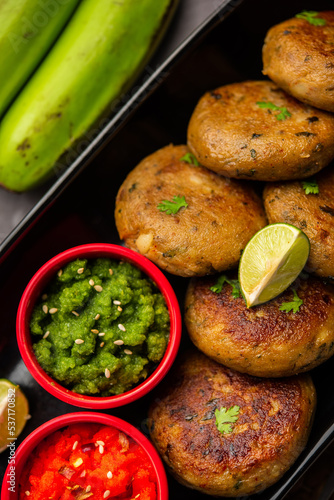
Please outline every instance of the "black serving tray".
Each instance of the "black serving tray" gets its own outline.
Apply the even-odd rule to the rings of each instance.
[[[17,445],[36,427],[53,417],[80,409],[59,401],[44,390],[34,381],[21,360],[15,338],[15,316],[20,297],[29,279],[42,264],[57,253],[75,245],[92,242],[106,242],[120,244],[114,221],[114,206],[116,194],[127,173],[145,156],[170,143],[185,143],[188,120],[197,101],[204,92],[224,84],[249,79],[261,79],[261,49],[264,37],[270,26],[294,15],[302,10],[324,10],[333,8],[333,0],[317,0],[316,5],[309,0],[285,0],[269,5],[268,0],[244,0],[238,7],[235,2],[223,3],[217,0],[217,9],[169,59],[165,60],[151,76],[143,82],[101,134],[61,177],[55,181],[34,208],[2,245],[2,261],[0,265],[0,284],[1,329],[0,376],[20,384],[29,399],[31,418],[17,441]],[[334,358],[312,371],[318,395],[318,405],[314,423],[308,443],[297,461],[279,482],[263,492],[247,498],[262,500],[277,500],[289,495],[289,491],[334,439],[334,397],[330,382],[333,378]],[[140,400],[125,407],[104,411],[127,420],[147,434],[146,420],[148,407],[160,388]],[[168,474],[171,500],[204,500],[210,497],[180,485]],[[166,274],[176,291],[182,309],[184,293],[188,283],[187,279]],[[5,452],[0,456],[0,478],[4,473],[8,458]],[[190,343],[184,328],[181,351]]]

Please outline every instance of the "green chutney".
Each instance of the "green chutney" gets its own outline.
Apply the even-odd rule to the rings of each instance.
[[[30,329],[33,336],[33,348],[39,364],[50,376],[67,388],[79,394],[107,396],[123,393],[148,376],[163,356],[169,340],[169,312],[163,296],[155,284],[138,269],[129,263],[102,258],[96,259],[78,259],[66,265],[50,283],[33,310],[30,323]]]

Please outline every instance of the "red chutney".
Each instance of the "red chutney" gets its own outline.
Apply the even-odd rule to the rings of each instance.
[[[19,500],[84,500],[89,498],[93,500],[116,499],[156,500],[156,476],[152,465],[145,451],[129,437],[113,427],[96,424],[75,424],[54,433],[38,445],[27,462],[20,480]]]

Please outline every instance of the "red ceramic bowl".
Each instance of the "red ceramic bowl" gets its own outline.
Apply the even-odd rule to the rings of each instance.
[[[2,485],[1,496],[1,500],[18,500],[19,496],[18,486],[20,476],[25,467],[26,462],[32,452],[40,442],[54,432],[71,424],[82,422],[96,423],[114,427],[123,432],[130,437],[146,451],[156,475],[157,495],[157,500],[168,500],[168,486],[165,471],[160,458],[157,452],[149,440],[137,429],[127,422],[116,417],[101,413],[87,412],[80,412],[62,415],[46,422],[32,432],[21,444],[16,451],[14,456],[15,462],[10,462],[6,470]]]
[[[69,249],[55,256],[40,268],[30,281],[23,294],[19,305],[16,322],[17,340],[21,355],[28,370],[39,384],[50,393],[65,402],[83,408],[100,409],[121,406],[134,401],[146,394],[160,382],[169,370],[176,356],[179,347],[181,336],[181,315],[177,299],[171,285],[160,270],[146,258],[129,249],[120,246],[109,244],[88,244]],[[170,317],[170,336],[168,345],[163,358],[152,374],[144,381],[130,390],[122,394],[108,397],[88,396],[75,393],[61,385],[47,374],[38,363],[33,351],[32,342],[29,326],[30,317],[36,301],[41,295],[49,282],[64,265],[78,258],[96,258],[99,257],[108,257],[113,259],[127,261],[137,267],[156,283],[166,302]]]

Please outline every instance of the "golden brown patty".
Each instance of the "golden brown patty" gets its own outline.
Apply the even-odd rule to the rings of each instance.
[[[282,222],[286,222],[298,227],[304,231],[310,240],[311,246],[309,259],[307,265],[309,270],[323,277],[334,277],[334,170],[330,167],[315,177],[319,187],[319,194],[306,194],[302,182],[292,182],[268,184],[264,191],[264,201],[269,223]]]
[[[326,24],[322,26],[315,26],[305,19],[292,18],[273,27],[268,31],[263,48],[263,73],[268,76],[287,92],[305,103],[330,111],[334,112],[334,11],[319,12],[317,17],[324,20]]]
[[[191,339],[198,348],[216,361],[241,372],[264,377],[279,377],[292,375],[309,370],[326,360],[334,353],[334,287],[326,284],[316,278],[300,279],[276,299],[248,310],[242,298],[233,298],[231,285],[225,283],[219,294],[210,290],[217,280],[210,277],[190,281],[185,302],[185,322]],[[292,302],[294,297],[292,288],[296,290],[298,296],[303,302],[297,313],[279,310],[282,304]]]
[[[279,89],[275,83],[267,81],[250,81],[223,86],[206,94],[201,98],[194,111],[188,127],[188,145],[201,164],[218,173],[229,177],[272,181],[302,178],[312,175],[328,164],[334,156],[334,118],[331,114],[303,104]]]
[[[172,380],[168,379],[160,398],[155,401],[149,411],[149,424],[153,441],[161,455],[173,474],[181,483],[208,494],[222,496],[240,496],[260,491],[277,481],[292,464],[305,446],[311,425],[316,399],[315,390],[310,377],[304,375],[283,379],[259,379],[233,371],[211,360],[198,352],[190,353],[174,373]],[[234,406],[240,407],[237,421],[232,424],[232,432],[222,434],[216,427],[215,410],[223,408],[229,409]]]
[[[252,235],[265,225],[266,221],[260,200],[251,188],[240,182],[222,178],[202,167],[193,165],[181,160],[189,151],[186,146],[174,146],[170,145],[154,153],[143,160],[128,176],[119,190],[116,201],[115,218],[120,238],[125,240],[127,246],[141,253],[170,273],[185,276],[203,275],[230,268],[237,264],[242,250]],[[188,207],[182,207],[175,215],[158,210],[158,205],[165,200],[171,201],[177,196],[184,197]]]

